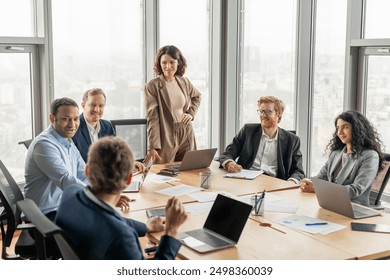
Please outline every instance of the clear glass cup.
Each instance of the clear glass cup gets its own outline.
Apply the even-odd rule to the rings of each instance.
[[[200,179],[200,185],[199,185],[201,188],[208,189],[211,187],[211,177],[212,173],[210,172],[201,172],[199,173]]]

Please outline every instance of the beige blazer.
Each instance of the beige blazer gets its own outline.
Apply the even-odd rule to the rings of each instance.
[[[159,75],[159,76],[151,80],[145,85],[144,92],[146,111],[148,142],[148,150],[153,149],[159,150],[165,148],[173,147],[174,144],[173,139],[173,128],[175,120],[171,108],[171,101],[163,75]],[[190,82],[186,77],[175,76],[176,80],[184,95],[186,100],[184,108],[184,112],[190,114],[194,118],[200,104],[201,98],[201,94]]]

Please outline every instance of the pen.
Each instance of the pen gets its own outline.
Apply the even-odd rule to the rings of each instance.
[[[258,214],[260,210],[261,206],[263,202],[263,200],[265,196],[265,189],[261,194],[259,197],[256,192],[255,199],[255,208],[256,214]]]
[[[263,199],[264,199],[265,195],[265,188],[264,191],[262,193],[260,198]]]
[[[305,223],[305,226],[311,226],[322,225],[326,225],[329,223],[325,222],[317,222],[313,223]]]

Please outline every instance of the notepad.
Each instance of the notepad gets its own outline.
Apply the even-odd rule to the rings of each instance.
[[[261,170],[252,170],[242,169],[240,172],[230,173],[225,174],[224,177],[226,178],[230,178],[245,179],[252,180],[263,174],[263,171]]]

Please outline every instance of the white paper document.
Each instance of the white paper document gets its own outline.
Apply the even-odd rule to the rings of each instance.
[[[156,183],[165,183],[174,181],[178,181],[178,179],[168,176],[159,175],[155,174],[148,174],[148,175],[145,180],[148,181],[150,181]]]
[[[264,211],[277,212],[292,213],[296,213],[296,212],[299,208],[299,206],[294,204],[288,204],[273,202],[267,202],[267,200],[266,199],[264,207]]]
[[[191,215],[206,215],[209,213],[214,202],[205,202],[201,203],[195,203],[183,204],[186,212],[189,213],[191,213]]]
[[[228,173],[223,176],[226,178],[232,178],[243,179],[247,179],[252,180],[259,176],[264,172],[260,170],[251,170],[243,169],[239,172],[233,173]]]
[[[191,186],[183,184],[177,186],[171,187],[157,191],[154,192],[170,196],[177,196],[186,195],[195,192],[199,191],[202,189],[199,187]]]
[[[202,192],[196,192],[189,194],[188,195],[188,196],[193,198],[199,202],[207,202],[214,201],[219,193],[228,197],[236,197],[232,194],[227,192],[222,191],[214,192],[204,191],[200,191]]]
[[[264,207],[264,211],[280,212],[289,213],[296,213],[296,212],[299,208],[299,206],[295,204],[290,204],[283,202],[283,198],[277,195],[270,193],[265,193]],[[247,196],[238,197],[238,199],[246,203],[250,204],[251,202],[251,196],[254,196],[252,195],[245,195]]]
[[[266,192],[264,197],[266,202],[271,202],[283,200],[284,199],[280,196],[270,193]],[[252,203],[251,202],[251,196],[255,195],[253,194],[249,195],[247,195],[238,197],[238,201],[239,200],[248,204]],[[258,195],[261,195],[261,192],[259,192]]]
[[[347,227],[342,225],[310,217],[306,216],[293,215],[291,216],[275,220],[277,223],[306,232],[313,234],[328,234]]]

